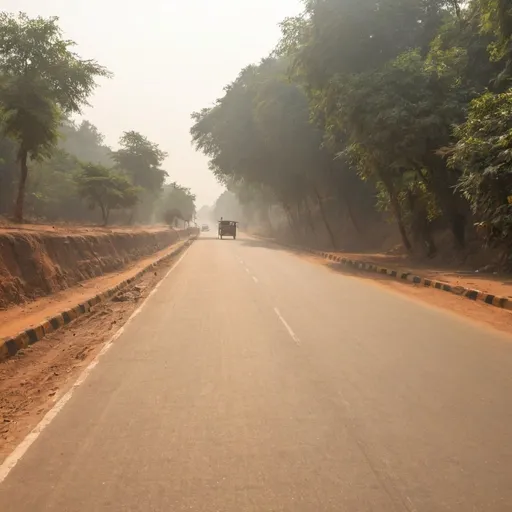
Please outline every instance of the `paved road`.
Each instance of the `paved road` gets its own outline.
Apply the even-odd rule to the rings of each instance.
[[[512,511],[512,343],[501,336],[389,292],[362,279],[343,276],[280,249],[251,239],[219,241],[205,237],[199,239],[57,416],[0,486],[1,512],[267,512]]]

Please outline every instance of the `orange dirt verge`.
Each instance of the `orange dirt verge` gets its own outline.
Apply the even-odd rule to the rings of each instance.
[[[171,248],[167,248],[126,266],[122,271],[109,274],[85,281],[73,287],[25,304],[11,307],[5,310],[0,310],[0,339],[11,337],[22,331],[40,323],[57,314],[89,299],[133,276],[145,267],[156,261],[178,246],[174,243]]]
[[[124,268],[127,264],[160,251],[177,242],[180,238],[180,232],[172,229],[160,227],[146,230],[134,229],[120,229],[64,228],[44,226],[25,226],[21,229],[9,228],[0,228],[0,308],[4,309],[16,304],[23,304],[31,300],[57,293],[89,279]]]
[[[498,296],[505,297],[512,297],[512,276],[504,274],[495,274],[491,272],[487,273],[468,269],[457,269],[445,267],[434,267],[430,266],[426,263],[412,262],[405,256],[374,253],[370,254],[331,252],[335,255],[351,259],[364,261],[385,267],[409,271],[422,277],[445,282],[454,286],[460,286],[477,290]]]
[[[384,287],[391,292],[406,295],[409,299],[418,301],[431,307],[442,310],[447,313],[465,317],[465,319],[474,323],[509,334],[512,334],[512,313],[507,310],[491,306],[482,302],[473,301],[461,296],[414,284],[385,275],[347,267],[318,256],[297,252],[300,256],[325,266],[334,272],[338,272],[355,279],[364,279],[376,286]],[[414,270],[420,274],[418,268]],[[422,271],[420,275],[426,275]],[[384,263],[378,263],[384,266]]]
[[[468,268],[459,268],[425,263],[411,260],[406,254],[371,253],[356,253],[329,251],[324,251],[337,256],[353,260],[363,261],[387,268],[406,271],[416,275],[438,281],[442,281],[455,287],[459,286],[479,291],[501,297],[512,297],[512,275],[489,272],[481,272]],[[375,272],[356,272],[361,275],[377,279],[382,277]],[[279,241],[252,233],[250,235],[281,245]],[[309,249],[283,244],[295,251],[303,252]],[[342,269],[341,265],[334,264],[346,273],[355,273],[346,267]],[[441,293],[445,293],[433,289],[434,297]],[[406,282],[401,282],[399,286],[411,286]]]
[[[126,321],[139,304],[146,298],[154,287],[165,275],[168,270],[176,261],[177,256],[171,260],[161,264],[152,272],[148,272],[121,293],[121,299],[113,300],[97,305],[88,313],[37,343],[18,352],[15,356],[0,363],[0,463],[36,425],[46,413],[70,387],[75,381],[78,375],[97,354],[103,345]],[[139,267],[143,265],[142,260],[125,272],[112,277],[114,279],[125,279]],[[94,284],[100,289],[113,283],[108,278]],[[155,257],[145,261],[147,265]]]

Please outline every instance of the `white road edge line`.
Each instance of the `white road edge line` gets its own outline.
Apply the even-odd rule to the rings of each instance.
[[[142,310],[150,299],[156,292],[165,280],[178,266],[187,254],[191,246],[191,244],[178,260],[165,275],[136,310],[131,315],[123,326],[106,342],[101,350],[79,376],[71,388],[48,412],[39,423],[24,439],[3,462],[0,466],[0,484],[6,479],[9,474],[44,430],[55,418],[71,398],[74,392],[79,386],[83,384],[92,371],[98,364],[100,359],[111,347],[114,342],[118,339],[133,320]]]
[[[274,308],[274,310],[276,314],[282,323],[285,327],[291,337],[295,342],[298,345],[300,345],[300,340],[283,317],[279,311],[278,308]]]

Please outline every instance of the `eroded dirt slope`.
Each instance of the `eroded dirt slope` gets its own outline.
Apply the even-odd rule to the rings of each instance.
[[[0,230],[0,308],[4,308],[58,292],[86,280],[121,269],[129,263],[157,252],[188,236],[188,233],[165,228],[146,230],[99,230],[89,229],[71,233],[60,230],[4,230]]]

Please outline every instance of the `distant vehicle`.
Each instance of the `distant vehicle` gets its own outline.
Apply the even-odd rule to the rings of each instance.
[[[206,232],[210,230],[209,225],[205,224],[204,223],[201,227],[201,231],[204,232]]]
[[[230,236],[236,239],[236,235],[237,221],[230,221],[221,219],[219,222],[218,231],[218,236],[221,240],[225,236]]]

